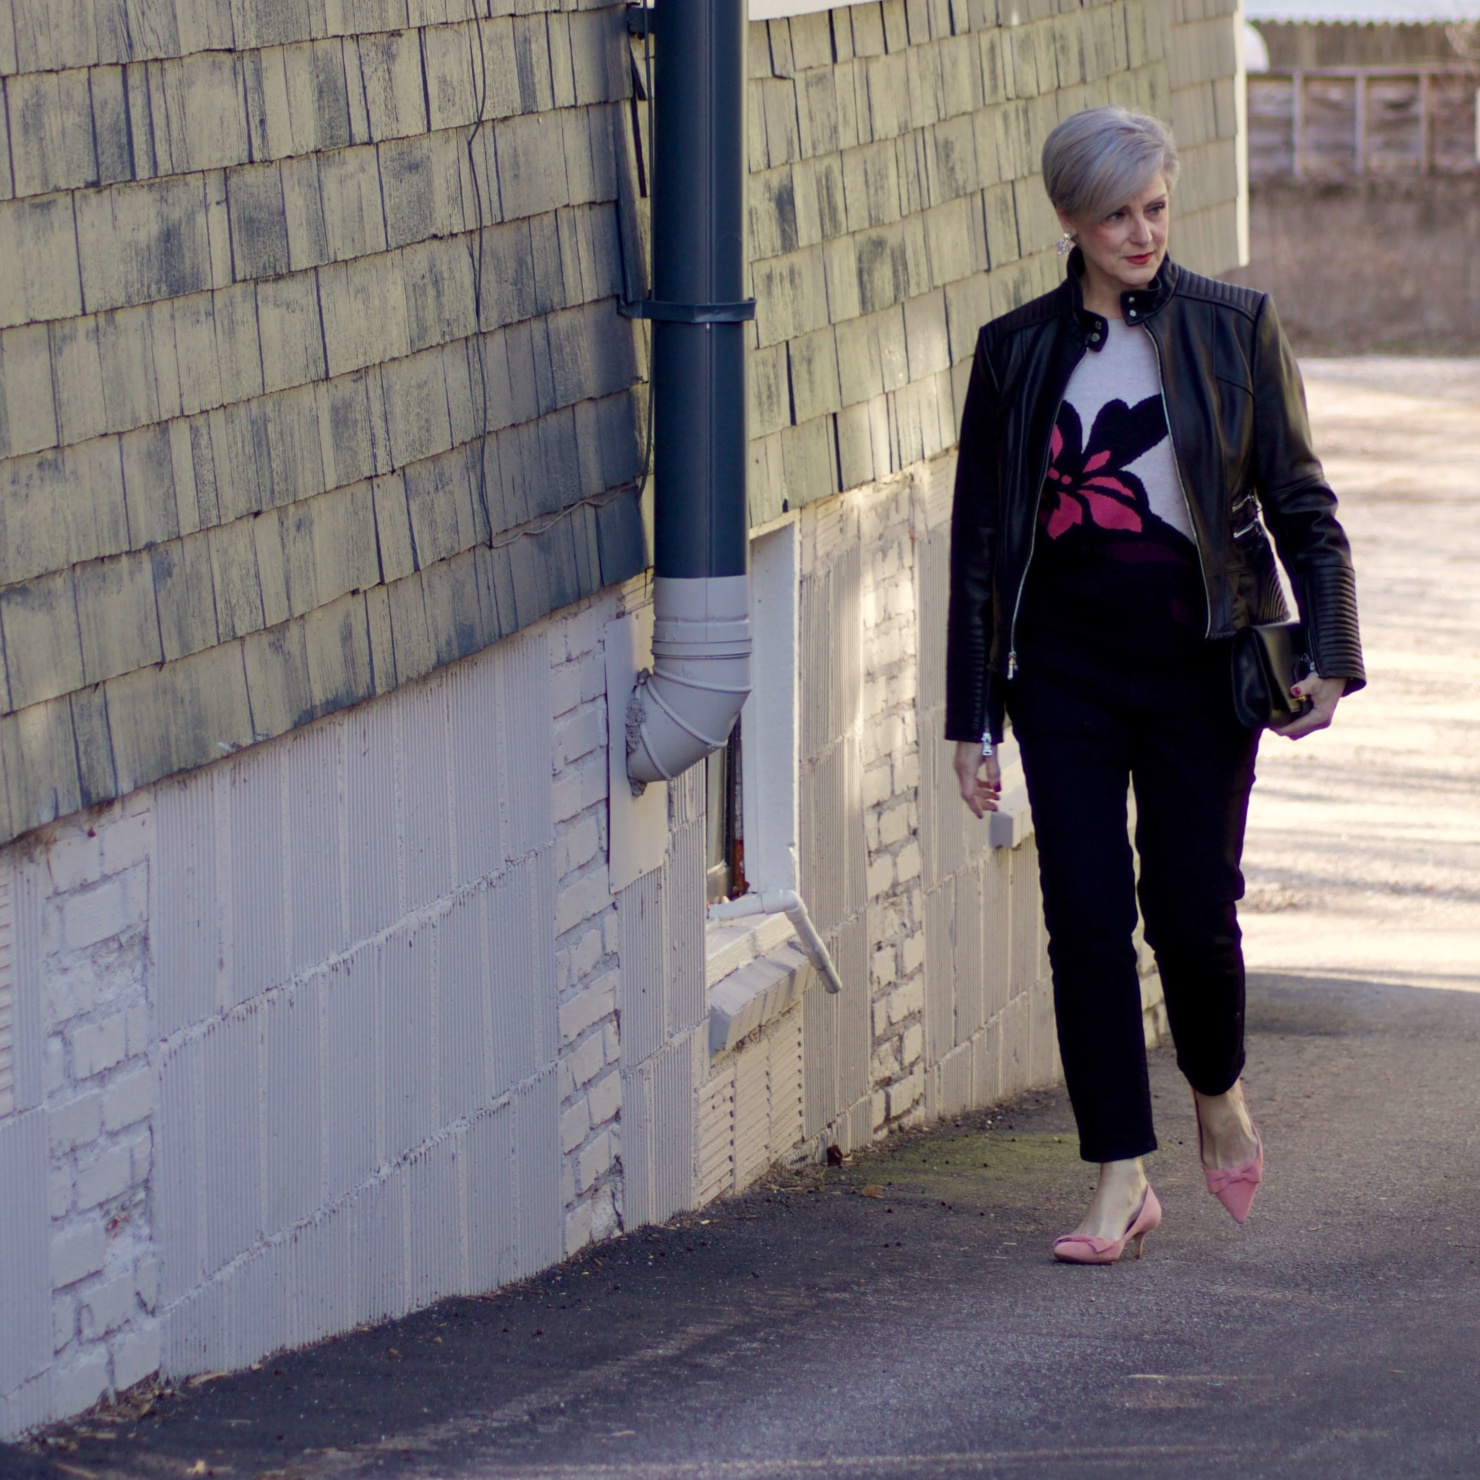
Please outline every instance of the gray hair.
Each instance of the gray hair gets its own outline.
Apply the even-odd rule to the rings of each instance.
[[[1179,156],[1170,129],[1158,119],[1116,106],[1101,106],[1080,111],[1059,123],[1049,134],[1042,151],[1042,166],[1045,185],[1052,204],[1075,220],[1099,220],[1119,208],[1145,189],[1159,172],[1171,188],[1179,172]]]

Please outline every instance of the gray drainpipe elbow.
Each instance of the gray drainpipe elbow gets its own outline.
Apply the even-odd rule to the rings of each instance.
[[[721,922],[758,914],[784,913],[792,925],[805,954],[822,977],[827,991],[836,994],[842,990],[842,982],[831,955],[811,919],[806,904],[795,890],[763,890],[711,905],[708,914],[711,921]]]
[[[652,781],[670,780],[724,744],[750,692],[752,647],[749,610],[749,576],[679,578],[659,576],[654,581],[653,668],[640,673],[627,707],[628,776],[636,793]]]

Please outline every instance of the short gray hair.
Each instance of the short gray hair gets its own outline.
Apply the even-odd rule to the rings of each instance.
[[[1170,129],[1157,118],[1115,106],[1100,106],[1081,111],[1060,122],[1050,133],[1043,147],[1042,166],[1045,185],[1052,204],[1075,220],[1100,220],[1144,190],[1159,172],[1171,188],[1180,170],[1177,150]]]

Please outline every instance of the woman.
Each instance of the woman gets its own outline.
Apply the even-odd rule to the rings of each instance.
[[[1069,264],[1064,284],[981,329],[964,410],[954,508],[947,667],[947,729],[964,802],[979,817],[995,809],[1001,779],[995,752],[1007,711],[1020,747],[1035,825],[1062,1061],[1085,1160],[1100,1163],[1096,1193],[1080,1225],[1053,1245],[1061,1261],[1111,1263],[1161,1221],[1141,1158],[1155,1149],[1134,935],[1137,886],[1127,827],[1127,785],[1135,787],[1140,907],[1162,979],[1179,1066],[1192,1085],[1207,1187],[1242,1224],[1263,1173],[1263,1148],[1242,1097],[1244,974],[1235,904],[1244,889],[1239,864],[1259,733],[1239,724],[1232,702],[1231,641],[1238,628],[1287,619],[1266,529],[1294,586],[1314,670],[1291,690],[1302,710],[1280,732],[1297,740],[1329,725],[1340,697],[1364,684],[1349,548],[1311,443],[1298,370],[1268,297],[1179,270],[1166,254],[1178,155],[1169,133],[1156,119],[1105,106],[1078,113],[1055,127],[1043,149],[1044,182],[1062,225]]]

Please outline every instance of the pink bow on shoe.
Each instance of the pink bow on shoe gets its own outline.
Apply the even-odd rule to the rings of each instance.
[[[1235,1222],[1241,1225],[1246,1221],[1257,1190],[1263,1179],[1264,1155],[1262,1141],[1256,1128],[1255,1134],[1257,1151],[1254,1159],[1232,1168],[1211,1168],[1204,1164],[1203,1169],[1208,1191],[1223,1205]]]

